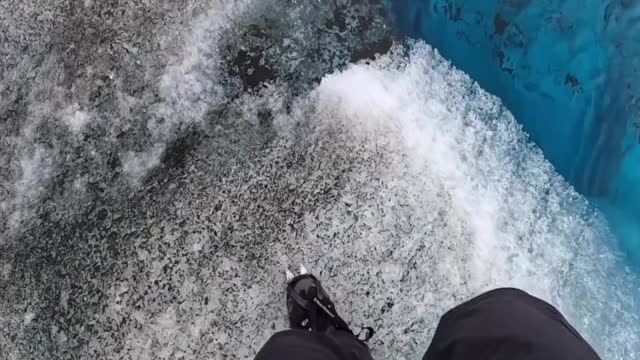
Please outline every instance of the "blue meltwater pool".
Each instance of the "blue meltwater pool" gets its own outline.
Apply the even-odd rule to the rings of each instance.
[[[640,163],[638,105],[638,79],[640,2],[635,0],[599,1],[462,0],[394,0],[390,2],[397,24],[405,35],[423,39],[436,48],[457,67],[466,72],[485,89],[499,97],[561,175],[601,210],[617,240],[615,244],[635,267],[640,265],[640,176]]]

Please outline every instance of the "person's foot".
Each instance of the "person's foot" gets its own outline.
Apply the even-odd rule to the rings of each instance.
[[[335,309],[335,307],[328,294],[323,289],[319,280],[313,275],[308,273],[306,269],[301,265],[299,276],[294,277],[292,273],[287,270],[287,278],[288,282],[286,295],[287,307],[290,325],[291,329],[303,329],[309,331],[315,331],[324,332],[332,330],[330,329],[343,330],[352,333],[345,321],[340,318]]]

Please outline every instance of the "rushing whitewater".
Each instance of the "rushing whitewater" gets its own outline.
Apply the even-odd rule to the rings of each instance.
[[[609,242],[609,232],[599,215],[558,176],[501,103],[423,43],[397,44],[374,60],[355,55],[363,42],[379,43],[389,33],[379,11],[355,1],[344,6],[344,19],[335,8],[288,3],[290,16],[283,20],[277,16],[281,2],[245,9],[246,2],[220,3],[195,22],[182,50],[166,65],[160,74],[147,73],[144,87],[130,94],[116,71],[100,81],[117,89],[104,107],[83,103],[82,92],[72,93],[73,105],[61,94],[58,105],[37,105],[37,94],[55,89],[48,87],[29,98],[32,118],[15,134],[5,127],[2,136],[11,148],[2,153],[15,171],[3,175],[2,237],[0,257],[0,347],[5,358],[177,358],[250,359],[272,333],[287,326],[283,294],[285,266],[303,262],[323,280],[349,324],[373,326],[378,330],[370,344],[376,359],[419,359],[428,346],[439,317],[452,305],[490,288],[504,286],[520,287],[558,306],[605,359],[634,359],[640,352],[640,306],[636,303],[638,279],[625,269]],[[263,73],[260,81],[242,79],[241,71],[248,62]],[[259,61],[252,57],[264,42],[268,48]],[[44,106],[61,109],[46,117]]]

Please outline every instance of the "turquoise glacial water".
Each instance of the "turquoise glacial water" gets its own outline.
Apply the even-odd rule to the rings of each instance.
[[[391,0],[390,4],[399,29],[408,36],[425,39],[456,66],[466,72],[485,89],[501,98],[530,136],[556,168],[574,187],[601,210],[618,240],[618,245],[632,264],[640,266],[640,179],[640,163],[638,106],[638,65],[640,61],[640,0],[603,1],[559,0],[534,1],[528,0]]]

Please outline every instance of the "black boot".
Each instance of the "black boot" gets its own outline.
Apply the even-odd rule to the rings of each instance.
[[[286,298],[290,325],[292,329],[302,329],[310,331],[326,332],[334,329],[341,330],[353,333],[344,320],[338,315],[334,305],[329,296],[323,289],[319,280],[311,274],[302,274],[292,279],[288,284]]]

